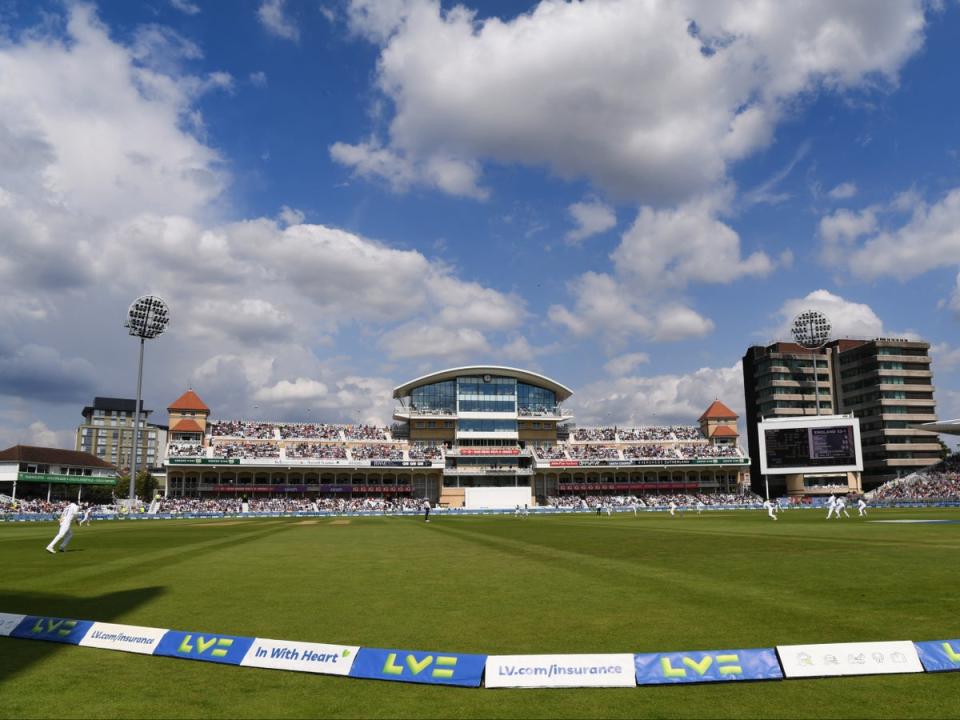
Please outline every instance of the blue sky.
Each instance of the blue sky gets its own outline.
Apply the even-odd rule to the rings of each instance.
[[[392,387],[428,371],[487,362],[535,369],[575,389],[571,406],[580,423],[692,422],[715,397],[743,411],[740,359],[748,345],[787,339],[790,319],[804,308],[820,309],[831,317],[837,337],[917,337],[932,343],[939,417],[960,417],[960,132],[958,2],[772,2],[440,3],[409,0],[199,2],[195,0],[0,3],[0,417],[0,441],[71,445],[80,410],[94,395],[133,396],[137,343],[122,328],[127,306],[138,295],[157,292],[170,302],[170,332],[148,345],[144,398],[163,422],[165,405],[192,386],[220,417],[389,422]]]

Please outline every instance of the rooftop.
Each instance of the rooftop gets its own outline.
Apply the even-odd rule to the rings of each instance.
[[[63,449],[21,445],[16,445],[0,452],[0,462],[34,463],[76,467],[103,468],[112,468],[112,465],[91,454],[83,452]]]
[[[455,379],[462,376],[479,376],[488,375],[514,378],[525,383],[545,388],[554,392],[558,402],[563,402],[573,395],[573,391],[565,386],[541,374],[522,369],[504,366],[486,365],[479,365],[450,368],[419,377],[395,388],[393,392],[393,398],[407,397],[414,388],[424,385]]]
[[[168,406],[168,410],[182,410],[205,411],[209,413],[210,409],[191,388]]]

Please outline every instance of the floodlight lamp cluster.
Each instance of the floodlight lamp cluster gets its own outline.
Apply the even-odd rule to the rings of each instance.
[[[828,318],[820,311],[807,310],[796,316],[792,326],[792,334],[796,342],[803,347],[809,349],[819,348],[825,344],[830,334],[831,324]]]
[[[148,339],[156,338],[164,332],[169,322],[169,310],[163,298],[148,295],[137,298],[131,305],[128,311],[128,319],[125,325],[129,330],[130,335]]]

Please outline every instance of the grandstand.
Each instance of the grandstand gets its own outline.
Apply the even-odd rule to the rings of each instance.
[[[889,481],[866,495],[867,499],[874,502],[918,501],[960,501],[960,454],[953,454],[936,464],[910,474],[904,477]]]
[[[564,404],[573,394],[569,388],[532,371],[498,366],[470,366],[444,370],[409,381],[393,390],[396,406],[392,428],[362,424],[274,423],[251,419],[210,420],[210,409],[191,388],[168,407],[170,427],[167,467],[167,498],[276,497],[323,500],[426,499],[446,507],[481,507],[485,503],[545,505],[550,498],[738,493],[749,461],[737,446],[736,415],[717,400],[692,426],[576,427]]]

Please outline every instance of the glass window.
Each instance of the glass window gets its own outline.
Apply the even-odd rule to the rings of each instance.
[[[453,414],[456,410],[456,382],[451,380],[427,385],[416,388],[411,392],[411,405],[414,410],[425,412],[443,412]]]
[[[516,412],[516,381],[512,378],[486,376],[482,377],[458,377],[457,388],[458,412],[492,412],[511,413]]]
[[[459,422],[459,430],[470,432],[517,432],[517,421],[509,420],[461,419]]]
[[[547,389],[523,383],[517,383],[517,398],[518,412],[525,414],[551,413],[555,412],[557,403],[555,393]]]

